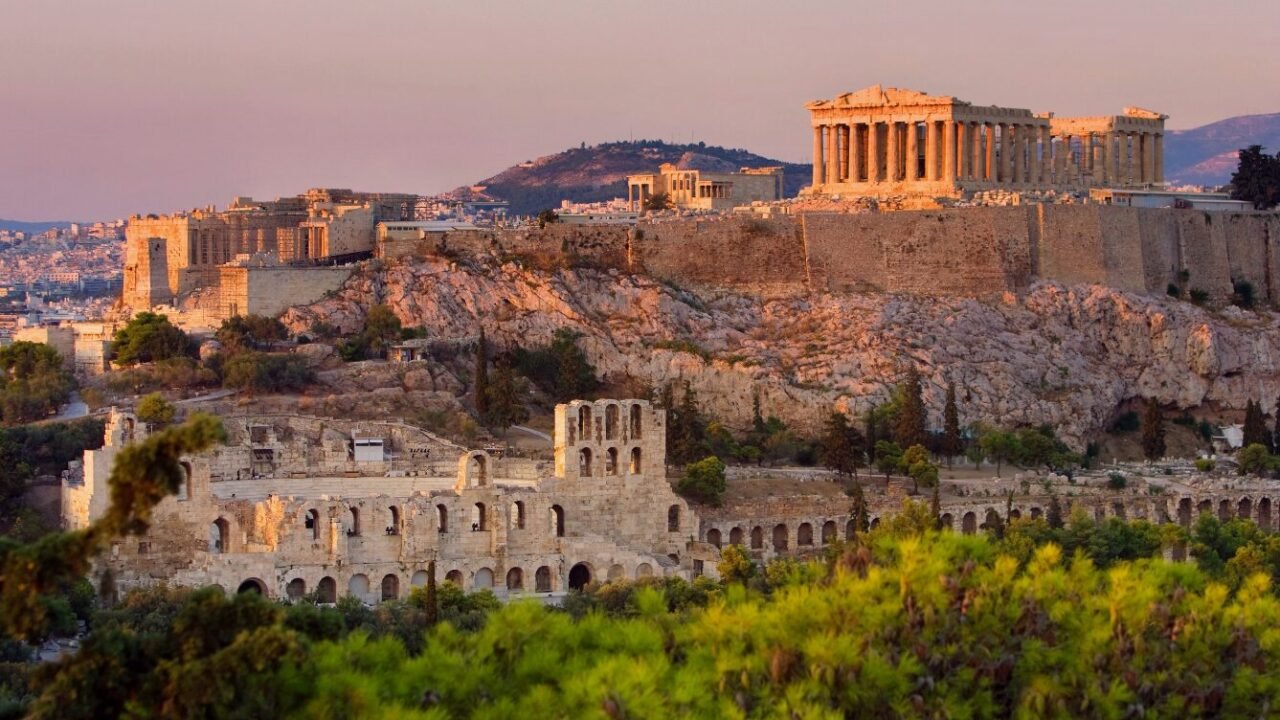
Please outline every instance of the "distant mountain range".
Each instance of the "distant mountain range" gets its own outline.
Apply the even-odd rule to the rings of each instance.
[[[778,165],[784,168],[786,194],[793,197],[811,179],[811,165],[770,159],[745,150],[698,144],[673,144],[658,140],[639,140],[576,148],[517,164],[496,175],[476,183],[486,195],[509,201],[512,213],[530,215],[557,205],[563,199],[587,203],[626,196],[626,175],[654,172],[664,163],[715,171],[735,171],[742,167]],[[1165,144],[1165,176],[1170,183],[1215,186],[1226,184],[1235,170],[1237,150],[1253,144],[1261,144],[1273,153],[1280,150],[1280,113],[1234,117],[1189,130],[1168,131]],[[470,188],[460,188],[457,193],[469,194]]]
[[[38,221],[34,222],[0,219],[0,230],[5,230],[13,232],[23,232],[35,234],[41,233],[53,228],[59,228],[66,229],[73,223],[70,221],[48,221],[42,222]]]

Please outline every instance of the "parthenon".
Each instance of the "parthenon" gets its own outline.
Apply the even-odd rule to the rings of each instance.
[[[956,98],[876,85],[854,93],[808,103],[813,131],[813,180],[809,193],[867,195],[892,194],[924,194],[950,196],[994,188],[1030,190],[1152,186],[1163,182],[1164,114],[1127,106],[1121,115],[1062,119],[1024,109],[974,105]]]

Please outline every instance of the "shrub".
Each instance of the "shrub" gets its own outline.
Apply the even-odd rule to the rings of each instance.
[[[1176,298],[1181,296],[1182,292],[1181,288],[1177,285],[1173,283],[1169,283],[1167,286],[1167,295],[1171,296]]]
[[[125,327],[117,331],[112,348],[113,357],[120,365],[129,365],[175,358],[195,356],[196,344],[181,330],[169,322],[166,316],[143,311],[134,316]]]
[[[726,486],[724,462],[714,456],[710,456],[686,466],[684,475],[677,485],[677,492],[690,499],[718,507],[722,501]]]
[[[1254,287],[1249,281],[1243,280],[1233,280],[1233,289],[1232,304],[1245,309],[1253,309],[1255,300],[1254,297]]]
[[[1192,302],[1197,305],[1204,305],[1209,300],[1209,293],[1202,289],[1194,287],[1190,289],[1189,295]]]
[[[224,368],[224,383],[226,387],[241,389],[251,392],[295,392],[303,389],[315,378],[313,373],[302,358],[288,354],[263,353],[250,351],[238,354],[227,361]]]
[[[1194,465],[1197,471],[1204,473],[1212,472],[1216,464],[1214,460],[1207,458],[1199,458],[1194,461]]]
[[[1126,476],[1118,472],[1112,472],[1108,474],[1108,480],[1107,485],[1109,489],[1117,491],[1125,489],[1128,483]]]
[[[175,417],[176,408],[165,399],[163,395],[157,392],[153,392],[141,398],[136,407],[136,416],[144,422],[161,426],[171,423]]]

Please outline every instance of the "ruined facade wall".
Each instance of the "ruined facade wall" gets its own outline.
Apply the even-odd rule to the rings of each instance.
[[[220,319],[226,319],[236,315],[254,314],[272,317],[295,305],[308,304],[319,300],[327,293],[340,287],[353,271],[353,266],[323,267],[259,267],[226,266],[218,268],[219,306]]]

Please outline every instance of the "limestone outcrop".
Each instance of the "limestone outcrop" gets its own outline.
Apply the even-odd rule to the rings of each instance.
[[[350,333],[361,329],[368,306],[385,301],[407,326],[425,327],[429,339],[462,348],[473,342],[482,326],[498,348],[545,343],[562,326],[583,333],[580,343],[600,373],[613,383],[633,378],[658,389],[668,382],[690,382],[706,411],[739,428],[749,425],[753,394],[760,394],[764,410],[800,428],[815,429],[832,407],[859,413],[885,398],[906,362],[921,368],[932,425],[940,426],[946,382],[956,382],[963,422],[981,421],[1005,426],[1051,424],[1076,446],[1108,423],[1124,400],[1151,396],[1172,407],[1205,410],[1212,417],[1231,414],[1252,397],[1270,408],[1280,390],[1280,314],[1230,309],[1213,312],[1173,298],[1156,298],[1090,285],[1033,284],[1025,294],[1000,293],[985,299],[865,293],[823,293],[805,297],[766,298],[731,292],[691,292],[641,275],[586,268],[541,271],[506,262],[429,257],[360,270],[331,298],[289,310],[282,319],[297,333],[322,320]]]

